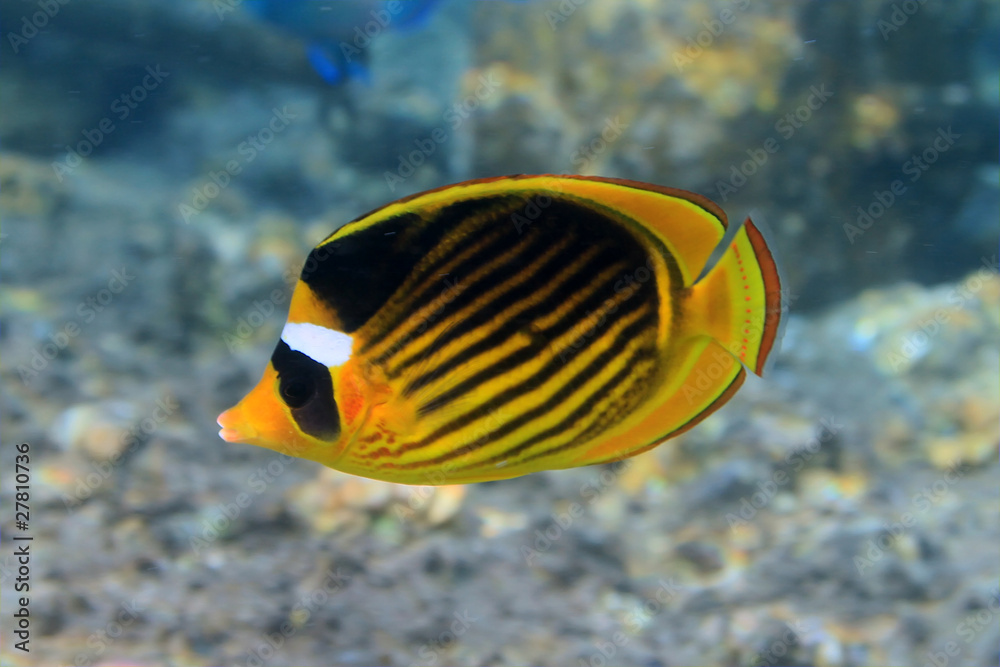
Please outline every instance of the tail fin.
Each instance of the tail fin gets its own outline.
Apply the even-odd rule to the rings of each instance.
[[[706,268],[688,289],[688,297],[682,306],[680,330],[671,352],[671,381],[664,385],[652,402],[657,407],[641,421],[626,430],[603,440],[580,455],[577,464],[613,461],[638,454],[690,429],[725,404],[740,387],[746,376],[746,368],[760,375],[779,338],[782,311],[780,279],[774,260],[761,232],[749,219],[741,226],[727,229],[716,251],[711,253],[705,243],[678,245],[699,263],[708,257]],[[690,277],[700,264],[689,262],[684,271]],[[718,254],[718,261],[713,264],[711,259]]]
[[[775,261],[764,237],[748,217],[743,225],[733,233],[731,229],[722,242],[728,244],[717,263],[706,270],[690,289],[690,296],[685,308],[685,330],[688,335],[708,335],[716,340],[754,373],[761,376],[769,355],[777,345],[782,315],[781,283]]]

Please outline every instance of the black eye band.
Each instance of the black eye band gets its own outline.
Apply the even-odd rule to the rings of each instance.
[[[279,379],[278,393],[286,405],[290,408],[294,419],[301,430],[307,434],[322,440],[335,441],[340,435],[339,415],[333,393],[332,380],[327,367],[300,352],[292,350],[283,340],[280,339],[271,359]]]

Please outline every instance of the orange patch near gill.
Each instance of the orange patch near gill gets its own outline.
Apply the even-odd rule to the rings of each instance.
[[[359,416],[363,414],[366,401],[363,381],[358,377],[357,363],[352,360],[346,363],[339,371],[339,384],[336,399],[347,426],[352,430],[356,427]]]

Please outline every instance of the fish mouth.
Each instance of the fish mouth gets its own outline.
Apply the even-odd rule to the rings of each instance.
[[[229,443],[249,443],[257,437],[256,431],[241,421],[237,406],[221,413],[217,419],[218,426],[222,427],[219,433],[220,438]]]
[[[220,438],[229,443],[236,443],[244,440],[240,432],[234,429],[222,428],[219,432]]]

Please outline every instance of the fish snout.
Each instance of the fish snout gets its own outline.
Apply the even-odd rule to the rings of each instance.
[[[234,443],[242,442],[247,443],[257,437],[257,432],[243,419],[241,407],[238,405],[218,415],[217,422],[220,427],[219,436],[227,442]]]

